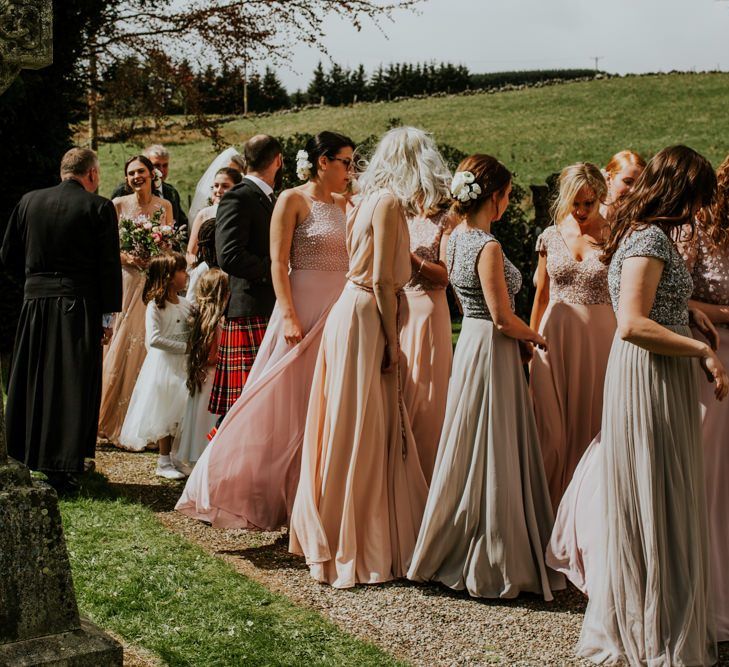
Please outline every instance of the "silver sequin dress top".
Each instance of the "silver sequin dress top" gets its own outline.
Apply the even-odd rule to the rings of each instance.
[[[653,257],[664,261],[664,269],[656,291],[655,299],[649,315],[650,319],[662,325],[689,325],[688,302],[693,290],[693,282],[681,256],[668,236],[656,225],[649,225],[642,229],[635,230],[625,237],[613,256],[609,267],[608,282],[613,308],[617,312],[619,297],[622,266],[624,260],[631,257]]]
[[[599,253],[591,253],[581,261],[576,260],[567,245],[557,225],[553,225],[546,228],[537,239],[536,250],[541,254],[546,254],[546,263],[549,280],[549,295],[550,301],[585,305],[610,304],[610,297],[607,284],[608,267],[600,260]]]
[[[499,243],[494,236],[482,230],[469,228],[458,228],[452,233],[447,246],[448,273],[452,284],[461,303],[465,317],[492,321],[485,299],[478,274],[477,267],[478,258],[483,247],[490,242]],[[519,271],[504,254],[504,273],[512,311],[515,309],[515,296],[521,288],[522,277]]]
[[[294,269],[345,272],[349,269],[349,260],[346,250],[346,215],[339,205],[312,199],[311,210],[308,216],[294,228],[290,254],[290,268]]]

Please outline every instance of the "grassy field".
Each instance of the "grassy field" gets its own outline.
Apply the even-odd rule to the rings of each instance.
[[[128,642],[152,652],[170,667],[193,665],[203,667],[238,665],[340,666],[345,665],[397,666],[403,664],[374,646],[355,639],[315,613],[297,606],[234,571],[230,566],[164,529],[150,509],[114,494],[99,474],[87,479],[81,497],[62,500],[60,504],[80,612],[103,627],[114,631]]]
[[[231,144],[239,146],[247,137],[259,132],[285,136],[300,132],[315,132],[325,129],[339,130],[359,140],[370,134],[383,132],[392,118],[430,130],[439,140],[468,152],[488,152],[498,157],[517,173],[518,181],[525,185],[542,182],[547,175],[572,162],[586,160],[603,165],[616,150],[631,148],[647,155],[671,143],[688,143],[717,164],[729,151],[729,74],[709,73],[619,78],[566,84],[544,88],[493,94],[362,104],[352,107],[315,109],[297,113],[231,121],[222,128],[223,135]],[[171,182],[177,185],[185,202],[215,153],[209,141],[188,135],[176,144],[174,133],[159,137],[168,142],[173,155]],[[108,194],[121,176],[124,158],[140,148],[130,145],[112,144],[101,147],[103,174],[102,193]]]

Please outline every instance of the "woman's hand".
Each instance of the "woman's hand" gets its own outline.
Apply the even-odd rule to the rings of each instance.
[[[693,324],[702,334],[707,339],[712,350],[716,351],[719,346],[719,335],[715,327],[707,315],[697,308],[690,308],[689,313],[690,319]]]
[[[387,344],[385,348],[381,368],[381,372],[384,374],[388,374],[394,371],[398,367],[400,353],[399,344],[395,343],[396,344]]]
[[[521,341],[531,344],[541,349],[546,351],[548,348],[547,340],[534,330],[530,330],[530,333],[520,338],[520,342]]]
[[[533,357],[534,353],[534,347],[532,343],[528,341],[520,340],[519,339],[518,343],[521,360],[522,364],[526,365],[530,363]]]
[[[284,338],[288,345],[295,345],[302,341],[303,335],[302,327],[296,315],[292,314],[284,317]]]
[[[714,351],[707,348],[707,354],[701,358],[700,362],[709,382],[715,383],[715,396],[717,400],[723,400],[729,391],[729,378],[725,369]]]

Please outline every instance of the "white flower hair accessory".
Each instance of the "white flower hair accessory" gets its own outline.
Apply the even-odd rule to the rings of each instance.
[[[297,175],[300,180],[309,180],[313,166],[309,159],[308,154],[306,150],[298,150],[296,157],[296,171]]]
[[[454,176],[450,187],[452,196],[459,201],[464,203],[472,199],[477,199],[482,192],[481,187],[475,181],[474,175],[467,170],[462,172],[456,172]]]
[[[155,168],[152,174],[152,181],[155,188],[159,190],[162,184],[162,173],[159,169]]]

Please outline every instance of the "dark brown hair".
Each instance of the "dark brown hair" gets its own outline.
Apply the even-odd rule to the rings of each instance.
[[[217,255],[215,245],[215,218],[210,218],[202,223],[198,232],[198,243],[196,266],[203,262],[207,262],[209,268],[218,267]]]
[[[180,270],[184,271],[186,268],[186,258],[181,254],[177,252],[170,252],[152,257],[147,271],[147,275],[143,292],[143,302],[146,304],[153,300],[160,309],[164,308],[169,288],[175,273]]]
[[[317,175],[319,166],[319,157],[324,156],[331,159],[337,156],[337,153],[346,147],[350,147],[354,151],[356,147],[352,139],[340,133],[329,131],[323,131],[312,137],[307,142],[305,147],[311,167],[311,179]]]
[[[633,231],[651,225],[656,225],[670,237],[675,239],[683,225],[688,224],[694,229],[694,218],[697,206],[706,206],[712,201],[716,188],[716,176],[708,160],[689,147],[678,145],[665,148],[656,154],[649,162],[632,190],[621,199],[615,211],[609,235],[603,245],[602,261],[608,264],[624,238]]]
[[[66,152],[63,157],[61,162],[60,171],[62,175],[84,176],[93,168],[98,166],[98,158],[96,153],[89,149],[75,147]]]
[[[278,140],[268,135],[256,135],[244,143],[244,156],[248,172],[259,172],[268,168],[277,156],[282,153],[282,147]]]
[[[717,190],[713,201],[708,211],[709,215],[704,214],[706,232],[714,245],[721,249],[729,250],[729,156],[727,156],[717,170]]]
[[[503,193],[512,180],[512,174],[505,166],[494,157],[484,154],[474,154],[464,159],[458,166],[456,172],[462,172],[467,171],[473,174],[475,183],[479,185],[481,192],[476,199],[470,199],[464,202],[455,199],[450,207],[458,216],[462,217],[469,213],[475,213],[487,202],[494,193]]]
[[[229,295],[229,285],[227,276],[221,269],[215,268],[207,271],[200,277],[196,287],[196,306],[192,313],[190,320],[190,333],[188,349],[187,372],[188,370],[186,385],[191,396],[201,390],[206,378],[206,371],[211,349],[215,341],[217,327],[224,314]]]
[[[240,171],[236,169],[229,167],[223,167],[216,172],[215,176],[222,174],[226,175],[233,183],[235,185],[241,183],[243,177]]]

